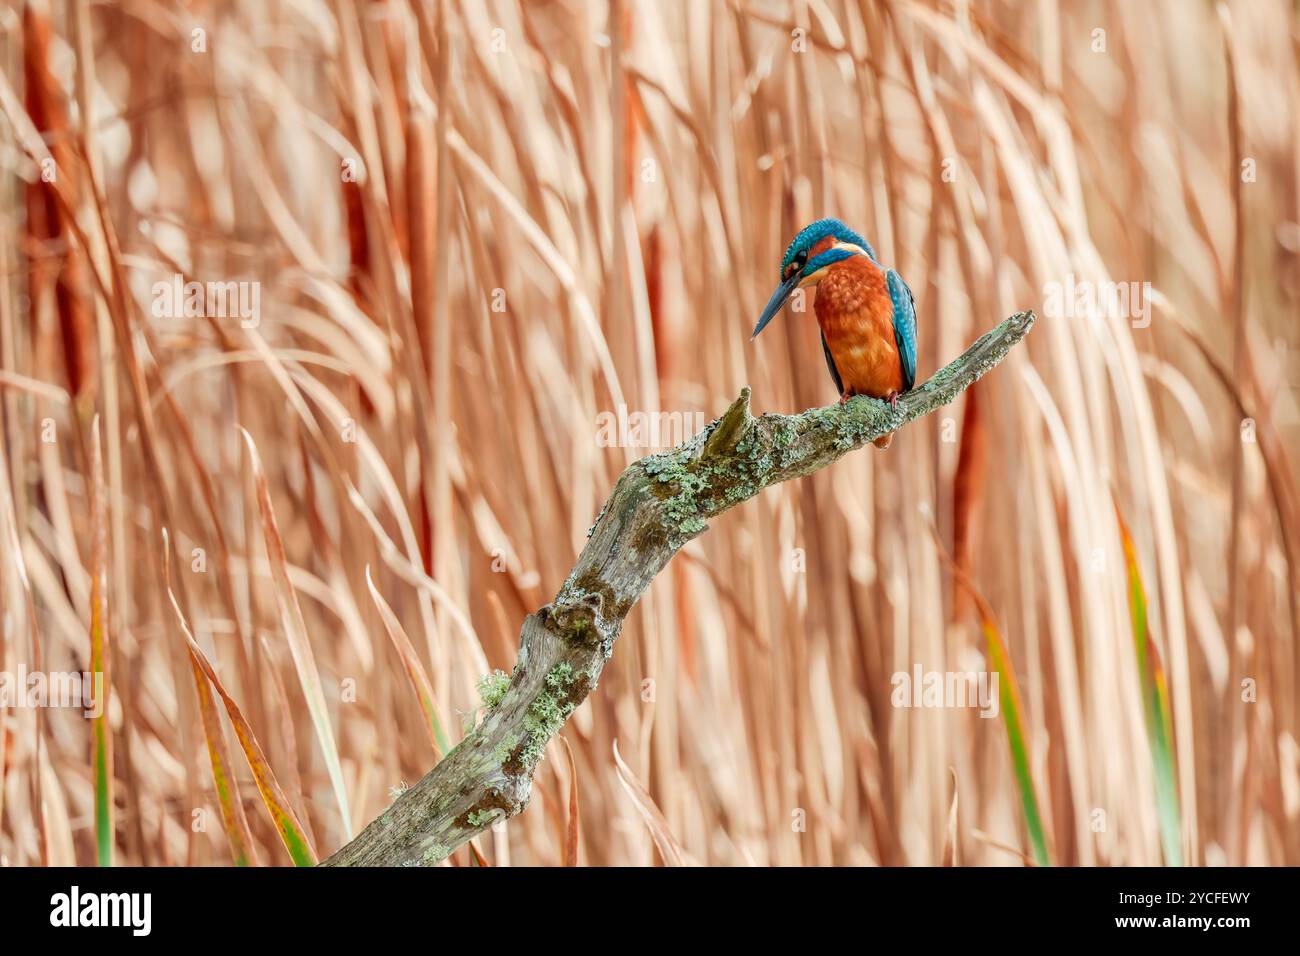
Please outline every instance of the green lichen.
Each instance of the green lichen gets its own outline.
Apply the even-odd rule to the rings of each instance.
[[[834,447],[840,450],[846,450],[862,443],[872,434],[883,433],[883,428],[892,414],[896,416],[884,402],[863,396],[856,396],[843,406],[831,406],[818,410],[813,416],[820,426],[828,428],[835,432]]]
[[[666,526],[668,544],[677,547],[707,528],[706,518],[739,501],[756,494],[764,484],[762,476],[771,466],[770,457],[758,455],[759,445],[752,437],[746,437],[737,446],[733,456],[703,459],[695,458],[686,450],[664,453],[644,460],[645,472],[656,482],[652,489],[663,501],[663,520]]]
[[[504,765],[519,742],[520,738],[518,734],[512,732],[507,734],[492,750],[489,755],[494,764],[499,765]]]
[[[446,859],[450,853],[450,848],[440,843],[431,843],[423,852],[419,861],[424,865],[429,866],[434,865]]]
[[[525,766],[534,766],[541,760],[548,742],[560,729],[575,707],[573,689],[575,681],[572,665],[562,662],[553,667],[545,677],[543,690],[531,704],[524,717],[525,738],[519,758]]]
[[[484,827],[490,823],[494,817],[497,811],[491,810],[474,810],[469,813],[467,818],[470,826],[476,828]]]
[[[797,464],[806,458],[812,453],[813,447],[811,443],[803,443],[803,444],[791,447],[787,447],[782,450],[779,459],[779,463],[782,468],[790,468]]]
[[[700,496],[708,489],[709,483],[706,475],[698,471],[699,463],[684,450],[675,450],[646,458],[643,463],[644,470],[659,486],[651,489],[664,500],[664,517],[671,529],[675,528],[679,534],[691,534],[682,526],[688,523],[695,528],[701,507]]]
[[[504,697],[510,684],[511,678],[502,671],[498,669],[478,679],[476,686],[484,708],[490,710],[497,706]]]
[[[759,420],[728,451],[702,454],[699,442],[642,459],[643,473],[651,480],[650,489],[662,502],[662,520],[669,544],[675,548],[707,528],[707,519],[759,493],[773,480],[788,476],[789,470],[815,453],[824,442],[803,440],[811,430],[829,433],[834,446],[841,451],[864,443],[870,435],[882,433],[892,417],[901,420],[901,413],[892,413],[883,402],[859,396],[844,405],[815,409],[795,418],[776,416]],[[654,541],[643,532],[638,537],[647,543]]]

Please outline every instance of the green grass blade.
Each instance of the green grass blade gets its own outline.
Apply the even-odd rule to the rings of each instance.
[[[198,678],[206,680],[221,699],[248,762],[260,794],[286,849],[296,866],[316,866],[317,857],[311,843],[278,782],[261,746],[237,703],[228,693],[205,654],[195,640],[185,616],[172,590],[167,560],[168,536],[164,528],[164,587],[187,647]],[[217,778],[219,793],[224,775],[219,772],[214,758],[214,774]]]
[[[92,721],[93,746],[92,750],[95,808],[95,827],[98,865],[105,867],[113,866],[114,832],[113,759],[108,707],[109,681],[109,646],[107,592],[107,509],[99,421],[98,415],[92,423],[91,474],[91,519],[90,658],[90,672],[99,678],[97,708],[99,713]]]
[[[349,840],[354,835],[339,753],[330,721],[317,667],[298,598],[289,577],[287,561],[264,469],[251,435],[241,428],[254,478],[258,506],[276,600],[282,627],[311,721],[317,736],[338,807],[342,830]]]
[[[1052,865],[1044,826],[1035,787],[1024,728],[1022,700],[1009,653],[999,631],[991,608],[965,572],[954,562],[932,524],[930,530],[935,542],[938,553],[952,573],[955,581],[972,599],[977,608],[990,659],[998,676],[999,688],[999,701],[1034,863],[1040,866]]]
[[[1173,727],[1167,684],[1158,649],[1150,636],[1144,587],[1134,545],[1128,527],[1117,510],[1117,517],[1126,564],[1134,646],[1142,692],[1144,717],[1154,769],[1156,803],[1162,848],[1166,865],[1182,867],[1181,811],[1176,785],[1176,763],[1173,751]]]
[[[981,626],[995,670],[999,676],[1000,705],[1034,861],[1038,866],[1051,866],[1051,861],[1029,760],[1029,749],[1025,737],[1020,693],[1007,650],[986,603],[971,589],[981,613]]]
[[[208,752],[218,804],[230,847],[234,864],[241,867],[256,864],[251,833],[243,808],[236,781],[232,775],[230,751],[220,724],[219,714],[208,683],[197,663],[191,660],[191,671],[199,703],[200,717]]]
[[[247,720],[233,698],[228,694],[205,655],[191,634],[173,594],[169,589],[168,594],[180,624],[193,662],[206,678],[223,702],[265,805],[290,857],[296,866],[315,866],[317,858],[305,833],[272,771],[269,763]]]

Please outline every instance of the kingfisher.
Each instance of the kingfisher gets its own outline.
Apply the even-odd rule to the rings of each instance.
[[[898,396],[914,387],[917,361],[914,294],[895,270],[883,268],[869,243],[838,219],[824,218],[802,228],[790,243],[781,262],[780,281],[754,327],[751,341],[778,315],[796,288],[816,288],[814,312],[819,326],[825,361],[843,404],[856,394],[884,400],[896,407]],[[875,439],[877,447],[889,448],[893,432]]]

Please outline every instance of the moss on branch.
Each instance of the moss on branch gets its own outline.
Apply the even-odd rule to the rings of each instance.
[[[896,407],[865,397],[793,415],[751,416],[747,386],[719,419],[676,448],[642,459],[624,471],[588,534],[588,542],[553,602],[524,620],[518,662],[510,678],[498,671],[479,682],[485,718],[418,783],[401,794],[392,806],[322,865],[432,865],[499,819],[522,812],[530,796],[532,775],[555,734],[596,685],[627,614],[656,575],[686,542],[708,529],[707,521],[777,483],[808,475],[869,442],[945,405],[1000,362],[1034,325],[1033,312],[1021,312],[1006,319],[923,384],[900,397]]]

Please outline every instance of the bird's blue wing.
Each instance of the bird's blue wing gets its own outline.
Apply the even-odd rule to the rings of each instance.
[[[917,367],[917,336],[914,298],[910,289],[896,271],[889,269],[886,274],[887,285],[893,308],[893,328],[902,366],[904,391],[910,390],[914,386]]]

